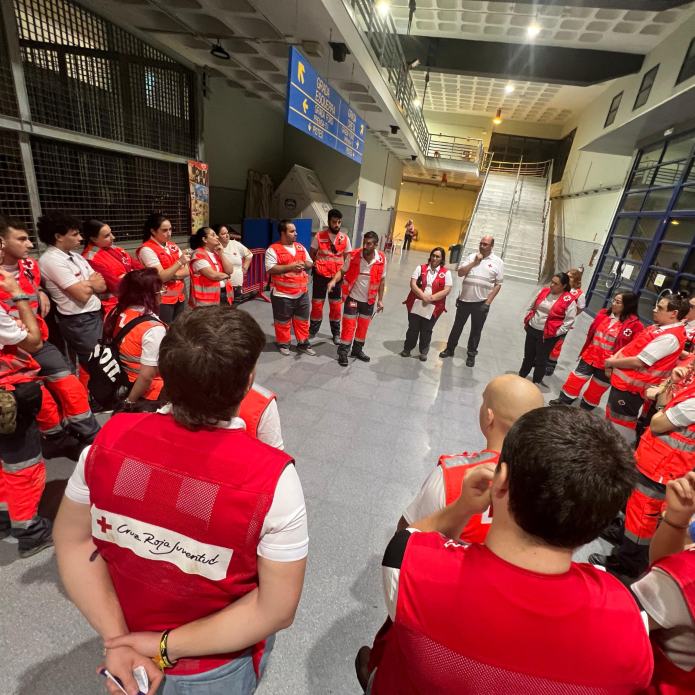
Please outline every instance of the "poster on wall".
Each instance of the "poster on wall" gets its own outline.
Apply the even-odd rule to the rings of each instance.
[[[207,226],[209,223],[209,186],[208,165],[203,162],[189,160],[188,167],[190,198],[191,229],[193,233],[202,226]]]

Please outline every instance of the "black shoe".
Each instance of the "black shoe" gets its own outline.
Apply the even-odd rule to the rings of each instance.
[[[399,353],[401,357],[406,357],[406,358],[411,356],[411,352],[408,350],[403,349],[400,353]]]
[[[340,344],[340,334],[338,333],[334,334],[333,334],[332,338],[333,344],[337,346],[338,345]]]
[[[419,360],[423,362],[427,361],[427,355],[421,353],[419,356]]]
[[[553,375],[556,368],[556,365],[548,365],[547,367],[546,365],[545,375],[547,376],[551,376]]]
[[[613,545],[618,545],[622,542],[624,535],[624,522],[618,519],[616,519],[604,529],[600,532],[599,536]]]
[[[49,519],[42,517],[37,517],[28,528],[12,528],[12,535],[18,540],[18,553],[20,558],[28,558],[53,545],[53,541],[51,533],[52,529],[52,524]]]
[[[609,569],[609,567],[617,567],[617,562],[612,555],[605,555],[598,553],[593,553],[589,555],[588,560],[589,563]]]
[[[365,363],[370,362],[370,357],[364,353],[363,348],[364,343],[356,341],[354,341],[350,355]]]
[[[454,355],[454,351],[450,351],[448,348],[439,353],[439,357],[442,358],[446,358],[455,356]]]
[[[364,645],[358,650],[355,660],[355,669],[357,678],[363,690],[366,691],[369,679],[368,665],[371,654],[371,650],[368,646]]]
[[[580,408],[587,411],[591,412],[591,411],[595,410],[596,406],[591,405],[586,402],[586,401],[582,399],[580,403]]]
[[[566,404],[562,399],[558,397],[558,398],[550,400],[548,403],[548,406],[553,406],[566,405]]]
[[[309,335],[311,339],[319,332],[322,320],[310,320]]]
[[[45,459],[52,459],[64,457],[76,462],[79,458],[82,451],[88,444],[79,440],[64,430],[60,432],[55,434],[42,436],[41,441],[42,454]]]
[[[338,352],[338,361],[339,365],[344,366],[348,366],[349,364],[348,356],[347,351],[346,349],[339,349]]]
[[[475,357],[476,356],[468,355],[466,361],[466,366],[471,368],[475,366]]]

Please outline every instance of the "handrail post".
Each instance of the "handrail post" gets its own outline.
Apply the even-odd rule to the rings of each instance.
[[[550,191],[554,160],[550,159],[548,164],[545,201],[544,206],[544,213],[541,244],[541,251],[539,260],[538,279],[540,281],[542,269],[546,254],[545,252],[546,246],[546,235],[549,242],[549,228],[550,206]]]
[[[477,212],[481,196],[486,184],[492,163],[494,153],[489,153],[489,162],[487,168],[486,168],[482,186],[474,204],[474,208],[471,215],[466,233],[462,242],[462,245],[464,249]]]
[[[523,159],[523,155],[521,155],[511,202],[509,210],[503,243],[501,258],[504,259],[506,251],[513,213],[513,209],[520,178]]]

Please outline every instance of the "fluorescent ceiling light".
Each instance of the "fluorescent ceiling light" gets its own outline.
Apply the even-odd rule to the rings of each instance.
[[[378,0],[376,7],[377,10],[382,17],[386,17],[389,14],[391,5],[390,0]]]
[[[515,91],[515,87],[514,84],[510,83],[508,83],[505,87],[505,93],[507,94],[511,94]]]
[[[538,22],[535,20],[528,25],[527,30],[527,36],[531,39],[535,39],[541,32],[542,28]]]

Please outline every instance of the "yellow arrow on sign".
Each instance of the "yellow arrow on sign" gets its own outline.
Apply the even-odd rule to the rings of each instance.
[[[362,135],[364,132],[364,124],[361,124],[360,129],[360,134]]]
[[[303,63],[302,62],[298,62],[298,76],[299,82],[303,84],[304,82],[304,77],[305,67]]]
[[[303,110],[306,115],[306,113],[309,107],[309,105],[306,99],[304,99],[302,103]]]

